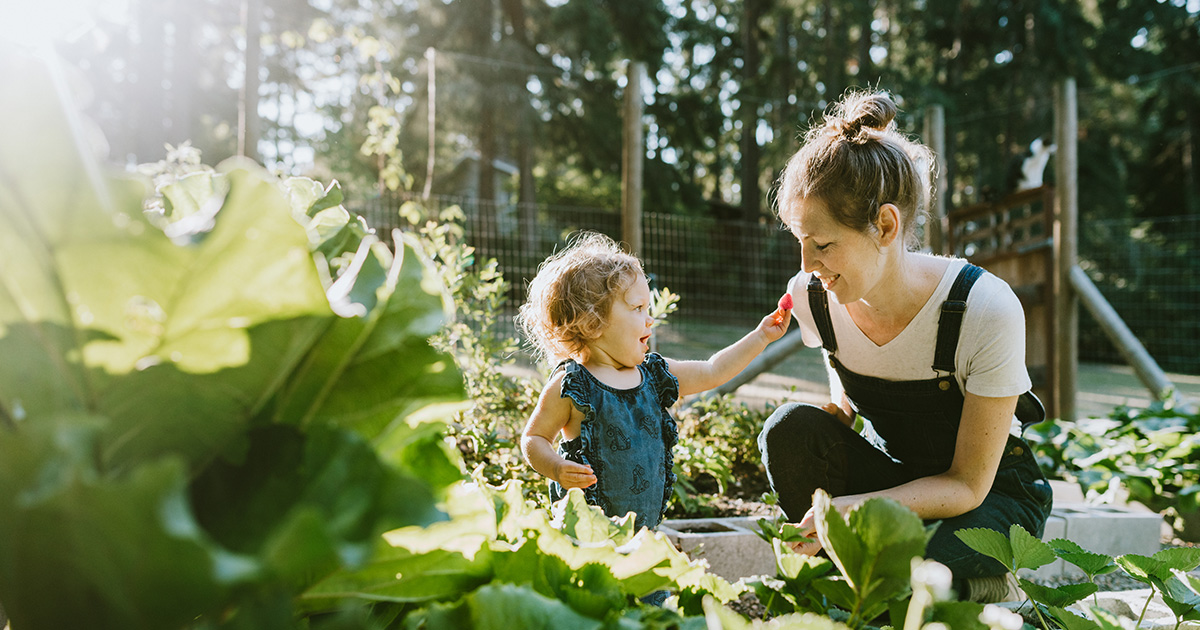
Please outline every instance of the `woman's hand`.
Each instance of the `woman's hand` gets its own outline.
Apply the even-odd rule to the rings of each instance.
[[[568,460],[562,458],[556,467],[555,478],[564,489],[575,488],[586,488],[595,484],[597,479],[591,467]]]
[[[810,508],[798,524],[802,534],[810,538],[816,538],[816,529],[815,524],[816,520],[815,508]],[[832,498],[831,505],[843,517],[860,502],[854,495]],[[815,555],[822,547],[819,541],[810,542],[799,541],[788,543],[795,553],[806,555]]]
[[[830,402],[822,405],[821,409],[834,416],[838,421],[847,426],[852,427],[854,426],[854,417],[847,412],[845,408],[833,402]]]

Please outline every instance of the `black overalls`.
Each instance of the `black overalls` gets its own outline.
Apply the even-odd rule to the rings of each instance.
[[[865,420],[861,435],[817,406],[793,403],[781,406],[768,419],[758,441],[770,483],[788,520],[799,521],[811,506],[812,492],[821,487],[833,497],[888,489],[918,478],[944,473],[952,464],[964,399],[952,372],[967,294],[983,270],[968,263],[958,275],[942,308],[933,367],[941,376],[927,380],[891,381],[853,373],[836,359],[836,343],[824,288],[814,276],[808,287],[810,306],[830,365],[836,370],[853,410]],[[928,546],[926,556],[950,567],[956,580],[1002,574],[1006,571],[1000,563],[970,549],[953,534],[961,528],[986,527],[1006,534],[1014,522],[1040,538],[1052,505],[1052,493],[1029,447],[1020,437],[1010,435],[990,492],[980,506],[960,516],[944,519]],[[1024,424],[1040,421],[1043,410],[1031,392],[1020,396],[1017,414]]]

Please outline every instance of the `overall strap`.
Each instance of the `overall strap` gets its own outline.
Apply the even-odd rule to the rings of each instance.
[[[937,339],[932,370],[951,373],[955,372],[955,356],[966,305],[966,300],[974,283],[982,274],[984,270],[978,266],[968,263],[962,269],[956,278],[947,298],[942,304],[938,327]]]
[[[822,341],[822,345],[827,352],[832,353],[836,351],[837,346],[828,305],[828,298],[819,278],[813,275],[807,285],[810,309]]]

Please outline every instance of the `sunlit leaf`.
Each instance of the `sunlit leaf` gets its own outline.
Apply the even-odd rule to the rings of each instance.
[[[1031,534],[1018,524],[1013,524],[1010,528],[1009,537],[1015,569],[1036,569],[1054,561],[1057,557],[1050,545]]]

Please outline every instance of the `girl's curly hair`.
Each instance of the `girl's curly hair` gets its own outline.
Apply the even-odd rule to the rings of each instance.
[[[588,359],[587,343],[599,337],[608,326],[613,301],[624,293],[644,271],[640,261],[636,257],[624,252],[616,242],[601,233],[579,232],[570,241],[568,247],[554,254],[544,261],[528,287],[528,298],[516,317],[516,323],[539,358],[555,364],[569,357],[581,363]]]

